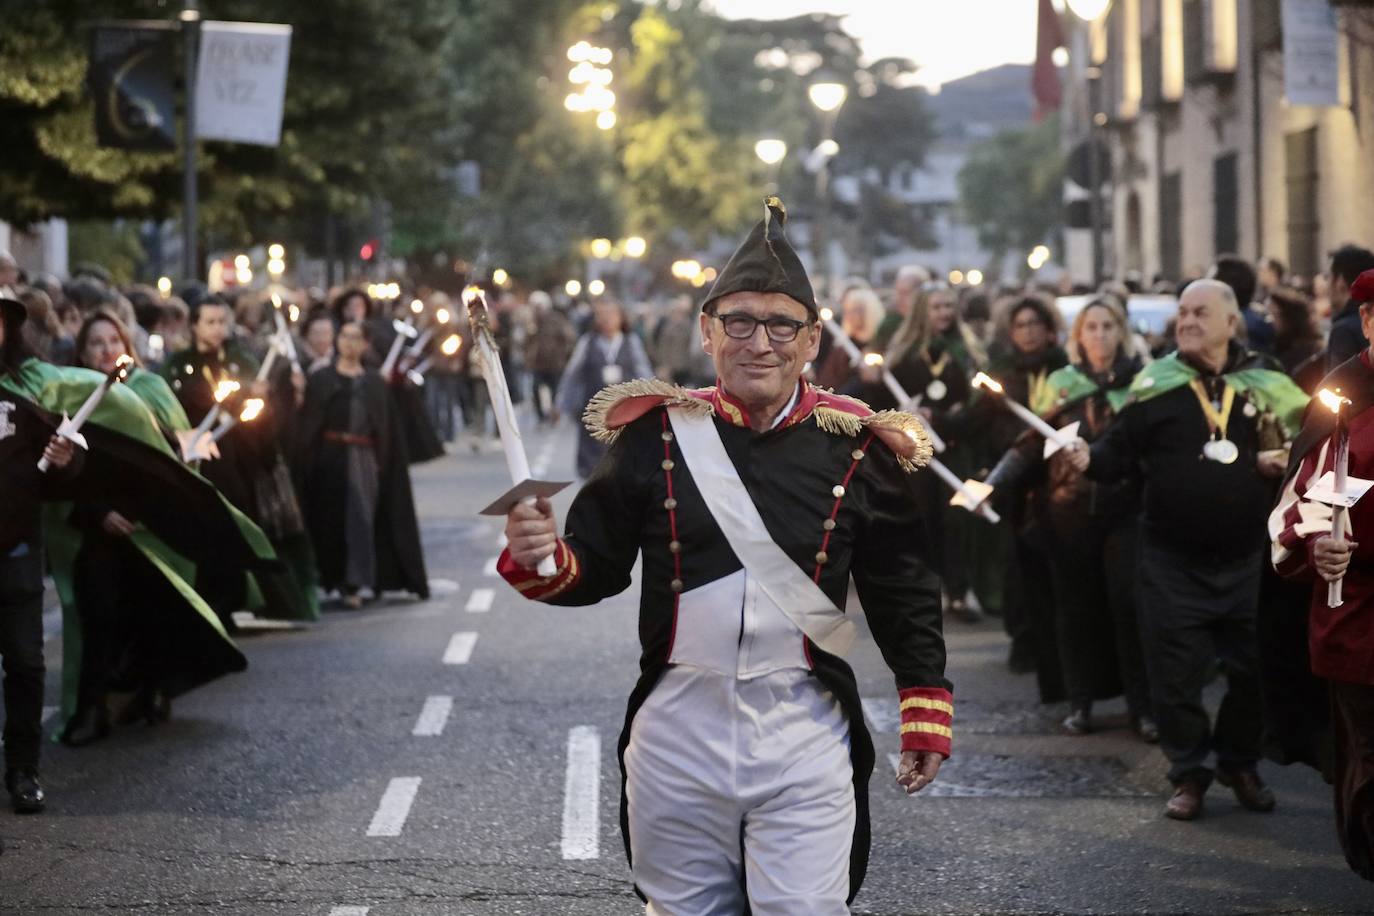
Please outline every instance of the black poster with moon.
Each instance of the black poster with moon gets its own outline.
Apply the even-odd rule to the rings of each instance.
[[[92,29],[88,81],[94,99],[96,132],[100,146],[133,150],[174,150],[176,146],[173,70],[175,58],[175,31],[155,23],[112,23],[99,25]]]

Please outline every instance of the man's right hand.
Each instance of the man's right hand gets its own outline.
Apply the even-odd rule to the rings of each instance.
[[[1337,541],[1329,535],[1323,535],[1314,542],[1312,550],[1314,566],[1325,581],[1332,582],[1345,576],[1354,549],[1359,545],[1355,542],[1346,540]]]
[[[557,531],[552,506],[547,498],[540,497],[532,504],[521,503],[512,508],[508,514],[505,532],[508,541],[507,548],[513,560],[524,569],[534,570],[542,559],[553,555],[557,545]]]
[[[108,534],[118,537],[127,537],[135,531],[135,525],[119,513],[114,511],[109,511],[102,520],[102,527]]]

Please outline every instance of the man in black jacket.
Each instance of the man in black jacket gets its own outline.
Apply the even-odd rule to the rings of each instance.
[[[1365,349],[1367,345],[1362,329],[1358,303],[1350,299],[1350,288],[1361,273],[1374,268],[1374,252],[1355,245],[1345,245],[1331,252],[1329,296],[1333,311],[1333,315],[1328,339],[1326,369],[1330,372]]]
[[[898,781],[912,793],[932,782],[949,750],[953,701],[944,672],[939,583],[921,556],[917,502],[906,475],[929,457],[929,442],[915,417],[895,412],[873,413],[858,402],[820,391],[800,380],[803,364],[815,358],[821,334],[816,301],[801,264],[782,232],[782,203],[770,198],[766,216],[723,270],[703,305],[698,329],[720,377],[719,387],[692,391],[649,379],[612,386],[594,399],[587,416],[589,430],[614,443],[573,504],[564,536],[558,537],[548,502],[513,508],[506,523],[509,545],[497,569],[525,597],[556,604],[589,605],[628,588],[636,556],[642,556],[641,671],[621,738],[622,825],[636,883],[653,913],[752,913],[756,916],[841,916],[862,882],[868,852],[867,783],[875,761],[852,671],[842,658],[853,636],[853,622],[843,611],[851,573],[874,638],[895,676],[902,722]],[[549,556],[557,562],[550,577],[534,571]]]

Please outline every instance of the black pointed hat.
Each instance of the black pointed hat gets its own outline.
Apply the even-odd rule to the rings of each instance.
[[[800,258],[787,240],[785,232],[786,208],[778,197],[768,197],[765,202],[765,213],[730,259],[715,281],[702,304],[703,310],[724,296],[737,292],[778,292],[789,296],[804,306],[814,319],[819,313],[812,287]]]

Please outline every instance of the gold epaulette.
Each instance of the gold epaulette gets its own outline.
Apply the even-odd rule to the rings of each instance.
[[[609,444],[615,441],[624,427],[658,405],[678,407],[708,415],[713,409],[709,401],[693,396],[689,389],[658,379],[638,379],[605,387],[589,401],[582,418],[587,431],[597,440]]]
[[[871,429],[893,451],[904,471],[913,472],[925,466],[933,455],[933,447],[924,425],[917,417],[904,411],[888,410],[864,414],[846,411],[834,406],[820,404],[812,411],[818,428],[836,435],[857,436],[865,429]],[[846,399],[859,406],[863,403],[854,399]]]

